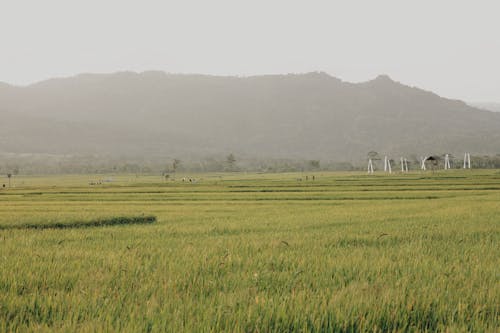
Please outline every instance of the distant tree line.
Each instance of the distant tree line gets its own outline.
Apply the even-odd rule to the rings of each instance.
[[[93,174],[124,173],[147,174],[173,174],[183,172],[239,172],[243,171],[254,172],[303,172],[326,171],[345,171],[366,170],[366,160],[361,159],[356,162],[340,162],[314,159],[310,160],[305,159],[263,158],[240,157],[236,154],[231,154],[197,159],[193,158],[165,158],[157,157],[153,159],[82,155],[78,156],[54,156],[4,155],[0,155],[0,176],[10,174],[14,177],[20,174]],[[472,168],[500,168],[500,154],[489,156],[471,155]],[[420,168],[420,157],[414,156],[408,156],[410,170],[416,170]],[[452,168],[461,168],[463,164],[462,156],[451,157]],[[394,170],[398,170],[399,159],[391,160]],[[381,164],[379,156],[371,155],[375,163]],[[439,169],[444,162],[439,154],[437,164]]]

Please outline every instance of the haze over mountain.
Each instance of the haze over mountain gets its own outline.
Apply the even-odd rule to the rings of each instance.
[[[234,77],[170,74],[152,71],[143,73],[125,72],[110,74],[84,74],[68,78],[53,79],[22,87],[0,84],[0,152],[24,153],[77,154],[95,153],[104,155],[160,157],[164,156],[193,157],[232,153],[259,158],[313,158],[346,161],[362,159],[371,150],[394,156],[414,154],[421,155],[444,153],[462,154],[465,150],[478,154],[494,154],[500,152],[500,114],[477,109],[460,101],[443,98],[433,93],[398,83],[383,75],[364,83],[347,83],[321,72],[299,74]]]
[[[496,112],[500,112],[500,103],[490,102],[470,102],[468,104],[474,107],[485,110]]]

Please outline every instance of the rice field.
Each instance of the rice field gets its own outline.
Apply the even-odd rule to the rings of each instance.
[[[264,174],[227,173],[217,174],[177,175],[175,180],[165,180],[158,176],[115,175],[87,176],[13,176],[11,188],[0,188],[0,331],[75,332],[376,332],[500,332],[500,172],[495,170],[452,171],[368,176],[364,173]]]

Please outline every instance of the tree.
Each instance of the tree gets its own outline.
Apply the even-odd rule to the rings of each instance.
[[[9,189],[11,186],[11,180],[12,174],[10,173],[7,174],[8,180]]]
[[[311,160],[310,159],[309,164],[312,169],[316,169],[316,170],[320,168],[320,161],[318,160]]]
[[[233,153],[231,153],[226,157],[226,161],[227,165],[229,171],[234,171],[235,169],[236,159]]]
[[[174,159],[172,165],[173,172],[175,173],[176,171],[180,166],[182,162],[182,161],[178,159]]]

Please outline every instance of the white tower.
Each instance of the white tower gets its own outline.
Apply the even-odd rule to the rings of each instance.
[[[464,156],[464,161],[463,168],[466,169],[466,168],[471,169],[470,153],[465,153]]]
[[[401,167],[401,172],[403,173],[408,172],[408,163],[406,158],[401,157],[400,159]]]
[[[427,157],[425,157],[421,159],[421,170],[425,170],[424,171],[426,170],[425,162],[427,159]]]
[[[445,155],[444,168],[446,170],[451,169],[450,163],[449,154],[447,154]]]
[[[368,172],[369,174],[373,174],[374,171],[373,166],[372,159],[370,158],[368,162]]]

